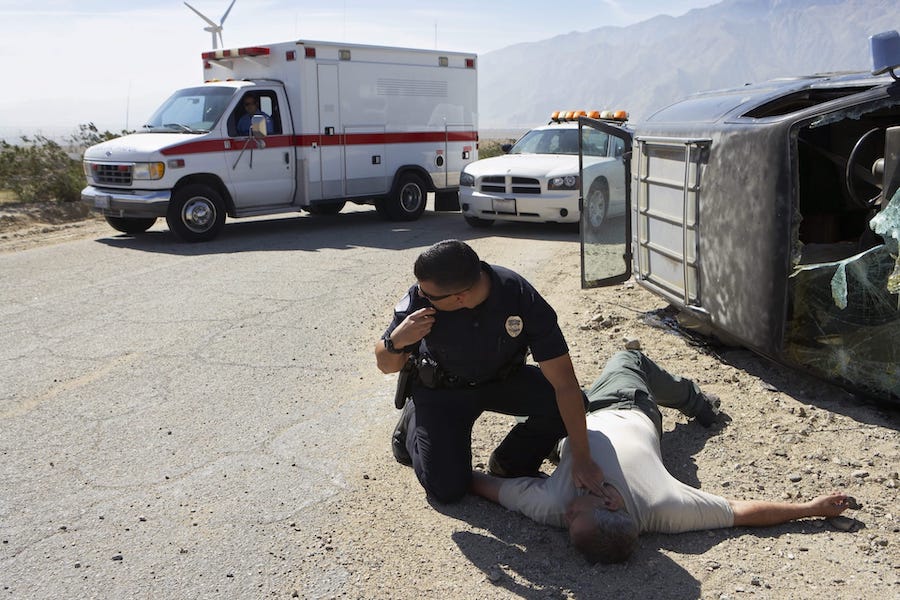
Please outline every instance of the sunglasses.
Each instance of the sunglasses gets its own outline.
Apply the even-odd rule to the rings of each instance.
[[[453,293],[441,295],[431,295],[423,291],[421,287],[417,284],[417,292],[419,296],[425,298],[431,302],[435,302],[443,300],[456,295],[462,294],[470,290],[474,287],[474,284],[460,291]]]

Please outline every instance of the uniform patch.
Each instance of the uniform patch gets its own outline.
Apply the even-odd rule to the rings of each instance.
[[[509,336],[514,338],[518,336],[522,332],[523,328],[523,322],[521,317],[517,316],[509,316],[505,323],[505,328]]]

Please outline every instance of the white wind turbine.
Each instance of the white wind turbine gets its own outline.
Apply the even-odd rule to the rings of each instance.
[[[211,32],[212,36],[212,48],[217,49],[220,43],[224,46],[222,37],[222,33],[224,22],[233,6],[236,0],[232,0],[227,10],[226,10],[218,25],[186,2],[183,3],[204,20],[209,26],[204,28],[205,31]]]

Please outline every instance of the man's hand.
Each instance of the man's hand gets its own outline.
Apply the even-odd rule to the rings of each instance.
[[[391,333],[391,340],[397,349],[417,343],[430,332],[434,324],[436,309],[427,306],[408,315]],[[394,373],[401,370],[409,355],[408,353],[392,353],[387,350],[383,341],[380,337],[375,345],[375,353],[377,366],[384,373]]]
[[[391,336],[395,347],[399,348],[411,345],[418,342],[430,332],[435,322],[436,309],[430,307],[426,307],[418,310],[408,315],[393,331]]]
[[[853,498],[841,493],[834,493],[819,496],[808,502],[811,516],[832,517],[837,516],[849,508],[858,508],[860,507]]]
[[[604,474],[601,468],[588,456],[581,459],[573,456],[572,467],[572,476],[576,488],[586,489],[596,496],[603,498],[608,498],[604,485]]]

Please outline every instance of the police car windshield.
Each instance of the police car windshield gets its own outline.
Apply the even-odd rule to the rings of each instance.
[[[144,129],[154,132],[168,132],[177,131],[187,133],[204,133],[212,129],[222,116],[234,92],[233,88],[223,87],[204,86],[179,90],[169,97],[145,124]]]
[[[578,136],[578,128],[551,128],[528,131],[510,150],[508,154],[545,154],[578,155],[579,151]],[[585,129],[584,154],[592,156],[607,156],[608,140],[607,134],[595,130]]]

